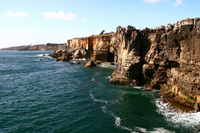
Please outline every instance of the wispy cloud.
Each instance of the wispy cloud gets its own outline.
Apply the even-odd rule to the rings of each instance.
[[[27,17],[31,14],[30,13],[18,12],[13,13],[12,11],[8,11],[5,15],[15,17]]]
[[[174,3],[174,6],[177,7],[181,4],[182,4],[182,0],[176,0],[176,3]],[[186,6],[185,4],[184,6]]]
[[[71,20],[75,20],[77,17],[77,15],[70,13],[69,12],[66,16],[65,13],[63,11],[59,11],[58,13],[53,12],[49,12],[43,13],[44,18],[49,19],[56,19]]]
[[[152,3],[161,2],[164,0],[142,0],[148,3]]]
[[[84,19],[80,22],[84,22],[88,20]]]

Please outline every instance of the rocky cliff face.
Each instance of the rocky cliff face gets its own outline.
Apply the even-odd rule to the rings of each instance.
[[[156,89],[161,90],[163,101],[171,103],[184,111],[199,110],[200,104],[200,64],[200,18],[190,19],[192,18],[187,18],[173,24],[169,24],[166,26],[159,26],[153,29],[138,30],[131,26],[124,28],[118,26],[115,33],[84,38],[77,38],[68,41],[68,53],[71,48],[71,58],[89,58],[94,61],[115,62],[117,68],[117,72],[114,72],[110,81],[117,84],[122,84],[143,85],[150,89]]]
[[[83,49],[81,50],[86,50],[88,55],[90,55],[85,58],[91,58],[91,60],[96,61],[96,60],[105,61],[114,61],[113,58],[111,58],[113,55],[113,47],[111,47],[112,40],[113,39],[111,38],[116,36],[113,34],[103,34],[105,35],[100,35],[94,36],[83,38],[76,38],[68,41],[67,45],[69,49],[73,49],[78,50]]]

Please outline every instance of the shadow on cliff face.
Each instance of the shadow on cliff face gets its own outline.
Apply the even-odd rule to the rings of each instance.
[[[140,68],[140,72],[137,79],[138,79],[138,85],[140,86],[144,86],[145,83],[144,74],[142,73],[143,69],[143,65],[147,63],[145,59],[146,54],[147,54],[150,49],[151,43],[149,38],[148,40],[148,35],[149,29],[145,29],[147,30],[143,33],[140,33],[139,35],[138,42],[140,45],[139,52],[140,50],[141,63]],[[145,33],[146,32],[148,33]]]
[[[198,105],[198,111],[200,111],[200,102]]]
[[[114,62],[114,53],[108,52],[107,62]]]

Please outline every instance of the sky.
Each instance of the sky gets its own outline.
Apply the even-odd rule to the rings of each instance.
[[[166,26],[169,23],[174,23],[188,17],[193,18],[200,17],[200,0],[0,0],[0,48],[5,48],[13,46],[45,44],[46,43],[67,43],[67,40],[79,37],[85,37],[99,34],[103,29],[106,32],[116,32],[116,27],[119,26],[125,27],[129,25],[135,26],[137,29],[154,28],[160,25]]]

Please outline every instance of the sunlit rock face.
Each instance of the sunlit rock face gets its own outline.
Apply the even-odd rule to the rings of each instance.
[[[174,24],[169,24],[166,26],[159,26],[153,29],[136,30],[135,28],[131,28],[131,30],[127,30],[128,28],[117,27],[116,34],[116,52],[117,58],[116,65],[117,63],[118,74],[114,73],[111,82],[114,83],[123,84],[120,82],[124,81],[124,84],[141,85],[145,85],[149,89],[156,89],[163,90],[163,98],[165,102],[171,101],[171,103],[184,111],[199,110],[200,102],[200,83],[199,78],[200,70],[199,72],[200,64],[200,18],[190,19],[192,18],[187,18],[180,21],[178,21]],[[119,71],[122,76],[119,79]],[[125,76],[123,80],[121,79]]]
[[[67,46],[71,49],[85,49],[89,51],[90,55],[91,56],[87,57],[94,61],[98,60],[103,61],[108,61],[113,62],[114,60],[115,46],[116,43],[115,34],[102,34],[104,35],[89,36],[91,37],[81,38],[75,38],[71,40],[68,40]]]
[[[199,77],[200,73],[199,69],[200,65],[200,18],[190,19],[192,18],[187,18],[172,24],[168,24],[165,26],[159,26],[153,29],[147,29],[139,30],[132,26],[128,26],[124,28],[119,25],[116,29],[116,33],[112,33],[81,38],[76,38],[69,40],[67,44],[68,48],[66,56],[73,56],[70,58],[84,58],[99,62],[115,62],[118,71],[114,73],[112,75],[111,83],[120,84],[142,85],[146,86],[149,90],[154,89],[161,90],[163,96],[163,100],[167,102],[170,101],[171,103],[184,111],[195,110],[199,110],[200,102],[200,81]]]

